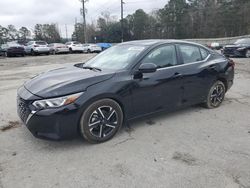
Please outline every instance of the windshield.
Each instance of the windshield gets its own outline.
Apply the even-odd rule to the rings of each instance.
[[[235,42],[235,44],[250,44],[250,38],[248,39],[240,39]]]
[[[123,45],[119,45],[121,46],[116,46],[112,47],[98,55],[84,64],[84,67],[93,67],[101,69],[121,70],[129,66],[135,59],[145,48],[146,47],[141,46]]]

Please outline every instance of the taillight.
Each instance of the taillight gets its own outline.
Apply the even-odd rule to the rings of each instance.
[[[231,59],[229,59],[229,64],[230,66],[235,67],[235,62]]]

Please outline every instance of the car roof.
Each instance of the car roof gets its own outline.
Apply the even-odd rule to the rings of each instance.
[[[200,44],[187,41],[182,40],[170,39],[150,39],[148,40],[138,40],[126,42],[119,44],[120,45],[132,45],[147,46],[151,46],[163,44],[172,43],[179,43],[192,44],[201,46],[203,45],[200,45]]]

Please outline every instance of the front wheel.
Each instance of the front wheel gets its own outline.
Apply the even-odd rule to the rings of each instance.
[[[216,108],[220,106],[224,99],[226,91],[224,83],[220,81],[218,81],[213,84],[214,85],[210,88],[207,98],[207,102],[206,100],[205,106],[210,109]]]
[[[246,58],[250,58],[250,52],[249,48],[246,52],[245,56]]]
[[[88,141],[92,143],[99,143],[107,141],[113,137],[118,131],[122,125],[123,123],[123,113],[121,108],[119,104],[113,100],[109,99],[103,99],[95,102],[90,105],[84,112],[81,118],[80,125],[80,131],[83,137]]]

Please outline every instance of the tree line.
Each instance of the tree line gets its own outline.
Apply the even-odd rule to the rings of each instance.
[[[244,35],[250,34],[250,0],[170,0],[163,8],[148,14],[141,9],[137,10],[133,14],[129,15],[123,20],[124,26],[124,41],[132,40],[147,39],[153,38],[168,39],[172,38],[177,39],[200,38],[207,38],[228,37]],[[120,42],[121,38],[120,22],[115,20],[107,12],[98,19],[96,28],[90,27],[92,31],[88,39],[92,41],[95,36],[101,41],[112,42]]]
[[[21,27],[20,29],[16,29],[14,25],[9,25],[6,27],[4,27],[0,25],[0,44],[1,44],[12,41],[17,41],[20,43],[25,43],[33,39],[37,40],[41,40],[45,41],[49,43],[60,42],[62,42],[63,39],[61,37],[58,28],[56,24],[36,24],[33,31],[33,36],[32,33],[29,29],[25,27]]]
[[[155,38],[166,39],[173,38],[177,39],[198,38],[212,38],[237,36],[250,34],[250,0],[170,0],[164,7],[158,10],[148,13],[141,9],[139,9],[122,20],[118,20],[117,18],[112,16],[108,11],[101,14],[95,23],[88,24],[86,29],[88,42],[108,42],[115,43],[121,41],[121,21],[123,22],[124,28],[124,41],[146,39]],[[36,24],[33,32],[35,40],[44,40],[50,43],[53,42],[63,42],[56,24]],[[0,26],[0,43],[13,40],[19,40],[24,41],[31,38],[31,32],[25,27],[21,27],[20,29],[16,29],[13,25],[9,25],[7,28]],[[84,42],[83,29],[83,23],[76,23],[74,29],[72,36],[72,40],[76,40],[80,42]]]

